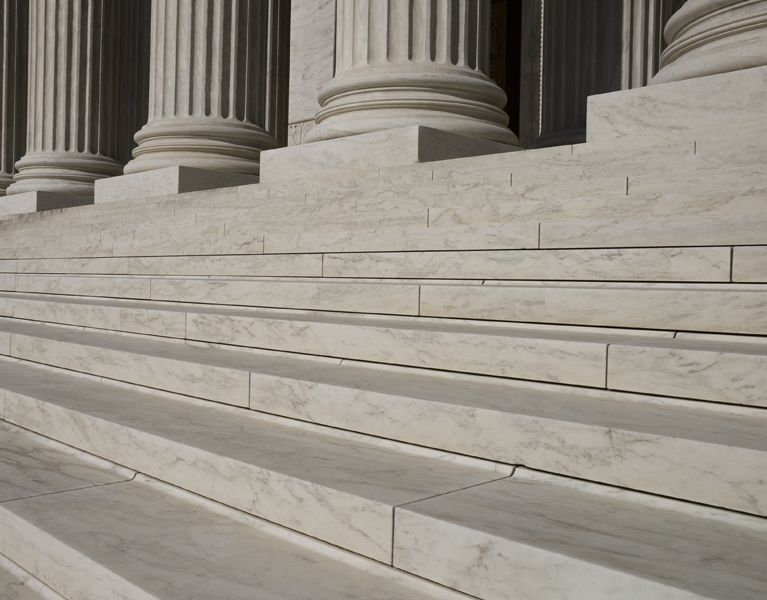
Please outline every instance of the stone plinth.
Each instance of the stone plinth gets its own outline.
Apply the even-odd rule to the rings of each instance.
[[[665,29],[665,38],[669,45],[662,55],[660,63],[661,69],[650,84],[657,84],[694,78],[767,65],[767,0],[688,0],[680,10],[671,17]]]
[[[384,167],[408,165],[456,158],[494,154],[518,150],[506,145],[425,127],[412,126],[296,146],[269,151],[262,154],[261,182],[266,183],[298,177],[314,176],[321,177],[331,171],[374,169]]]
[[[391,0],[339,0],[337,8],[335,77],[319,92],[320,111],[316,117],[317,126],[308,133],[306,141],[311,142],[408,126],[419,125],[511,145],[518,145],[517,137],[507,128],[508,118],[502,109],[506,102],[505,93],[488,77],[490,1],[484,0],[454,0],[450,2]]]
[[[85,205],[93,204],[93,196],[89,196],[76,194],[65,194],[52,192],[38,191],[15,194],[5,197],[0,204],[0,216],[5,215],[11,215],[28,213],[59,209]]]
[[[767,121],[767,114],[764,109],[767,104],[767,67],[749,69],[601,95],[589,97],[588,126],[588,141],[592,142],[646,135],[671,136],[690,130],[721,128]]]
[[[134,136],[139,146],[133,151],[134,159],[125,168],[125,175],[176,166],[181,166],[255,175],[259,173],[259,154],[263,150],[284,145],[287,133],[287,60],[289,29],[289,1],[279,0],[154,0],[152,15],[151,61],[148,123]]]
[[[258,183],[258,178],[250,175],[176,166],[105,179],[97,181],[95,187],[95,203],[103,203],[134,199],[155,197],[190,192],[253,184]]]

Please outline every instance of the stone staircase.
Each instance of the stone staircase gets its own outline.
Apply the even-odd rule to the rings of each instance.
[[[357,172],[76,208],[0,220],[0,546],[0,597],[88,599],[315,599],[762,600],[767,596],[767,146],[764,135],[729,137],[715,130],[632,140],[631,146],[605,142]]]

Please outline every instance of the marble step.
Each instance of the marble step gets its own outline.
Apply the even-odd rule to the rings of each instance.
[[[625,344],[638,339],[667,339],[671,332],[635,332],[628,330],[586,330],[544,327],[489,327],[440,323],[330,318],[317,320],[229,314],[187,313],[186,337],[190,340],[331,357],[574,385],[604,388],[607,376],[607,351],[612,344]],[[232,350],[215,349],[163,340],[156,337],[137,337],[48,326],[17,320],[2,319],[0,323],[1,354],[12,357],[228,404],[247,406],[249,398],[248,375],[263,368],[262,357]]]
[[[393,319],[269,311],[232,310],[192,305],[176,307],[154,303],[102,302],[70,299],[48,300],[38,296],[0,295],[0,315],[14,319],[238,346],[390,364],[602,387],[606,368],[608,389],[612,389],[744,405],[767,406],[766,337],[735,337],[678,333],[670,340],[671,332],[594,329],[515,325],[461,324],[425,319]],[[564,372],[556,367],[559,360],[566,360],[573,370]],[[623,339],[634,337],[637,341],[626,344]],[[601,349],[602,344],[609,348],[605,356]]]
[[[20,275],[0,273],[0,291],[27,294],[82,296],[105,299],[127,299],[210,305],[429,317],[448,319],[462,319],[658,330],[767,335],[767,288],[759,284],[721,284],[573,282],[519,282],[486,280],[481,284],[471,281],[412,280],[309,279],[290,278],[272,279],[178,278],[142,276],[84,276]]]
[[[767,244],[767,214],[734,214],[710,216],[674,216],[655,218],[565,221],[557,222],[541,222],[540,227],[540,248],[606,248],[629,247],[700,246],[732,245],[739,246]]]
[[[387,564],[392,562],[393,511],[395,507],[509,476],[512,467],[415,448],[409,452],[404,445],[384,444],[363,436],[336,433],[326,428],[304,426],[288,419],[265,418],[252,411],[231,411],[104,385],[99,382],[13,363],[0,363],[5,400],[5,419],[16,425],[258,517]]]
[[[767,181],[767,167],[763,163],[751,166],[729,167],[709,170],[704,172],[696,171],[673,173],[662,175],[651,175],[633,176],[628,178],[628,195],[658,192],[681,191],[679,192],[704,191],[711,188],[722,189],[747,186],[763,187]]]
[[[106,463],[95,469],[93,457],[77,456],[59,444],[60,451],[51,449],[51,442],[38,436],[16,432],[2,424],[4,434],[0,440],[0,455],[12,459],[0,462],[0,487],[35,478],[39,489],[22,498],[0,502],[0,564],[10,563],[29,580],[32,576],[44,582],[45,594],[24,593],[14,584],[5,600],[74,600],[93,597],[102,600],[182,600],[207,598],[283,600],[335,600],[340,597],[376,600],[460,600],[466,596],[364,558],[178,490],[142,475],[114,480]],[[66,485],[61,474],[75,473],[80,479],[77,489]],[[8,581],[0,569],[0,585]],[[22,464],[14,464],[13,458],[22,458]]]
[[[727,282],[731,280],[732,251],[731,247],[703,247],[697,248],[610,249],[588,250],[532,250],[412,252],[389,252],[306,254],[274,254],[155,257],[128,258],[124,257],[69,259],[36,259],[0,260],[0,272],[26,274],[56,274],[218,276],[373,278],[464,279],[627,281],[676,281]],[[760,256],[738,254],[738,269],[754,283],[760,279],[754,270],[760,262]]]
[[[681,400],[644,397],[631,394],[536,384],[505,384],[500,380],[375,368],[367,366],[261,356],[250,359],[250,381],[244,378],[241,386],[251,388],[242,405],[265,414],[271,414],[501,463],[520,464],[557,473],[762,515],[767,514],[767,495],[763,476],[767,458],[764,431],[766,415],[762,410]],[[101,436],[74,434],[64,439],[50,429],[63,422],[62,431],[85,426],[82,416],[59,419],[50,403],[85,402],[84,379],[48,372],[26,362],[1,363],[7,420],[129,466],[139,467],[79,444],[98,442],[103,444],[154,447],[150,441],[128,441],[114,432]],[[161,400],[151,395],[148,407],[118,391],[109,391],[110,404],[105,406],[102,395],[93,400],[103,418],[105,410],[139,410],[151,427],[160,427],[169,413],[150,407]],[[218,385],[218,399],[237,401],[235,386],[221,378],[222,368],[204,371],[211,390]],[[136,361],[136,371],[126,379],[154,386],[146,367]],[[83,370],[83,357],[76,355],[69,361],[49,361],[67,369]],[[43,408],[25,399],[14,405],[13,390],[49,403]],[[120,377],[118,362],[109,371],[88,369],[97,376]],[[198,391],[180,387],[174,377],[169,386],[186,394]],[[168,360],[153,362],[156,372],[167,371]],[[72,380],[77,392],[63,394],[65,380]],[[177,453],[163,463],[171,474]],[[166,401],[183,411],[192,410],[171,400]],[[138,448],[129,451],[132,457],[145,456]],[[242,423],[248,411],[232,416]],[[64,377],[59,384],[43,384]],[[107,352],[104,361],[116,358]],[[174,420],[186,424],[185,417]]]
[[[550,200],[492,203],[474,207],[450,207],[429,209],[429,228],[465,226],[470,225],[477,226],[502,223],[532,221],[595,220],[691,216],[708,216],[744,214],[762,214],[767,212],[767,186],[761,189],[745,187],[707,193],[691,194],[678,192],[564,200]]]
[[[767,335],[767,288],[759,285],[693,284],[569,283],[519,283],[486,281],[484,285],[463,285],[433,284],[420,286],[419,315],[423,317],[451,318],[570,325],[654,329],[681,331]]]
[[[51,592],[46,593],[42,591],[43,585],[24,571],[19,568],[13,563],[0,555],[0,597],[4,600],[64,600],[62,597]]]
[[[526,465],[560,473],[766,515],[764,480],[758,475],[765,467],[764,412],[752,408],[667,399],[655,400],[623,393],[536,384],[504,384],[502,380],[453,377],[435,372],[404,372],[335,362],[217,350],[18,323],[2,323],[11,357],[154,388],[372,435],[501,462]],[[348,353],[343,347],[343,328],[309,330],[305,325],[294,350]],[[374,330],[370,346],[390,342],[371,358],[404,362],[386,355],[398,345]],[[308,333],[336,334],[335,348],[332,339],[308,347]],[[426,366],[442,368],[449,352],[432,358]],[[444,337],[426,341],[448,345],[451,339]],[[454,356],[460,356],[463,346],[453,345]],[[467,350],[463,352],[475,361],[483,359]],[[418,354],[409,348],[414,363],[418,364]],[[467,341],[467,337],[454,336],[454,341]],[[605,364],[601,365],[601,378],[604,383]],[[572,369],[579,367],[574,361],[566,364]],[[720,366],[720,376],[729,374]],[[243,321],[231,321],[232,328]]]
[[[763,164],[767,155],[767,147],[749,147],[708,153],[700,155],[688,153],[692,144],[684,143],[685,152],[676,155],[661,153],[650,157],[645,155],[631,156],[625,161],[609,160],[603,155],[587,156],[586,160],[573,159],[556,164],[546,161],[541,164],[522,165],[513,167],[505,166],[492,169],[439,171],[435,169],[433,173],[434,181],[444,178],[454,181],[481,183],[487,182],[508,183],[510,178],[513,186],[528,185],[558,181],[574,181],[604,178],[646,176],[675,176],[682,173],[690,173],[703,170],[726,169]]]
[[[512,478],[400,508],[396,512],[394,565],[485,600],[510,600],[518,598],[587,598],[591,600],[734,600],[762,600],[767,586],[763,560],[767,547],[767,520],[735,514],[538,473],[519,468]]]
[[[767,407],[767,338],[754,338],[742,336],[722,336],[679,333],[674,340],[648,340],[639,344],[616,344],[609,347],[608,388],[651,394],[691,398],[719,402]]]

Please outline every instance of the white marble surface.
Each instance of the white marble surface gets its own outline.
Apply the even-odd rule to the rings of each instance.
[[[573,250],[551,251],[497,251],[360,253],[326,254],[323,260],[323,272],[326,277],[425,278],[468,279],[594,280],[730,282],[730,248],[658,249]]]
[[[429,228],[525,221],[545,221],[627,219],[678,216],[707,216],[742,213],[757,214],[767,212],[767,189],[736,189],[691,194],[673,192],[624,196],[611,196],[599,198],[531,200],[493,203],[472,207],[451,207],[433,208],[429,210]]]
[[[16,268],[15,272],[29,274],[104,274],[115,275],[128,274],[128,260],[124,258],[77,258],[75,259],[23,259],[16,262]]]
[[[10,309],[0,308],[0,315],[27,320],[125,332],[158,336],[164,336],[184,339],[186,330],[186,316],[184,312],[168,310],[162,310],[152,307],[113,303],[104,300],[94,301],[79,300],[75,298],[45,299],[35,296],[14,295],[13,297],[0,297],[0,306],[10,305]]]
[[[156,279],[152,281],[152,300],[196,302],[210,304],[271,307],[390,314],[418,315],[419,286],[404,284],[351,283],[267,280],[251,281],[239,280]]]
[[[23,275],[16,275],[16,286],[15,291],[29,293],[60,294],[84,296],[97,296],[142,299],[150,299],[150,278],[112,276],[108,277],[63,276],[43,275]]]
[[[514,285],[421,285],[420,314],[425,316],[601,326],[737,333],[759,335],[767,334],[766,294],[762,289],[739,289],[733,286],[686,287],[682,285],[604,284],[593,286],[573,284],[565,285],[520,284]]]
[[[380,321],[371,323],[353,319],[300,320],[263,317],[254,318],[192,313],[188,318],[187,335],[189,339],[273,349],[370,361],[452,370],[599,387],[604,386],[606,346],[631,337],[631,332],[604,333],[561,331],[543,331],[521,327],[500,329],[443,324],[424,324]]]
[[[467,466],[388,449],[332,435],[325,435],[255,417],[119,389],[110,389],[96,383],[16,367],[19,375],[10,375],[6,365],[3,379],[6,390],[6,418],[92,453],[133,466],[137,470],[203,496],[386,563],[391,561],[392,518],[394,506],[503,477],[493,469]],[[105,404],[104,395],[109,394],[110,402]]]
[[[289,123],[294,124],[310,121],[312,125],[316,114],[320,107],[317,101],[317,93],[319,88],[333,77],[335,40],[335,3],[330,0],[294,0],[291,4],[290,61],[289,107],[288,118]]]
[[[351,231],[311,232],[284,234],[267,234],[264,247],[265,253],[314,252],[376,252],[401,251],[513,249],[538,248],[538,223],[528,222],[481,226],[462,226],[453,228],[391,229],[374,229]]]
[[[241,186],[258,183],[258,176],[179,166],[173,166],[149,171],[98,180],[95,185],[95,203],[104,203],[168,195],[189,192]]]
[[[592,221],[541,222],[541,248],[571,248],[679,246],[683,241],[685,245],[730,245],[763,244],[767,242],[767,215],[763,214],[704,216],[688,216],[641,219],[620,219]]]
[[[198,276],[247,276],[270,277],[321,277],[323,273],[323,258],[321,254],[298,254],[270,255],[256,254],[258,255],[223,256],[140,257],[128,259],[127,273],[139,275],[175,275]]]
[[[157,600],[175,598],[202,600],[211,598],[281,600],[329,600],[365,598],[372,600],[458,600],[460,595],[436,586],[425,585],[358,560],[326,556],[333,551],[295,540],[280,531],[180,496],[162,485],[142,480],[3,505],[0,509],[0,549],[24,567],[41,573],[46,582],[69,598],[98,598],[102,600]]]
[[[677,132],[764,122],[764,115],[760,108],[767,100],[767,67],[750,69],[594,96],[588,100],[588,142],[643,135],[673,135]]]
[[[737,247],[733,249],[732,278],[733,282],[738,282],[767,283],[767,246],[757,246],[753,247]]]
[[[511,478],[397,509],[395,536],[395,566],[488,600],[534,599],[567,600],[645,600],[649,598],[661,600],[760,600],[767,585],[762,558],[767,545],[767,533],[761,520],[727,520],[725,515],[710,516],[679,503],[657,505],[621,495],[620,490],[589,491],[589,484],[571,485],[559,478],[530,476],[521,468]]]
[[[628,178],[628,195],[647,193],[676,191],[681,192],[706,192],[716,185],[719,189],[752,187],[764,190],[767,174],[767,168],[763,163],[749,166],[736,166],[708,171],[695,171],[676,173],[633,176]]]
[[[43,595],[37,590],[32,588],[34,580],[28,574],[0,555],[0,597],[4,600],[54,600],[65,600],[60,596],[51,594]],[[9,567],[14,570],[12,572],[3,567]]]
[[[684,80],[767,65],[767,37],[764,30],[767,25],[767,10],[763,2],[753,2],[738,0],[689,0],[670,19],[665,29],[666,40],[669,44],[660,57],[660,71],[651,79],[651,84],[656,84]]]
[[[763,338],[757,338],[754,343],[740,343],[730,340],[725,341],[690,339],[681,339],[624,345],[620,343],[609,346],[608,388],[728,403],[767,407],[767,344]]]
[[[112,251],[114,256],[126,256],[130,257],[145,256],[180,256],[230,254],[263,254],[264,242],[264,235],[260,233],[248,233],[247,235],[237,236],[211,237],[192,237],[165,239],[160,238],[147,240],[120,242],[113,245]]]
[[[8,196],[4,196],[0,202],[0,215],[12,215],[52,210],[63,208],[93,204],[93,197],[76,194],[40,191],[29,191]]]
[[[328,169],[335,170],[350,170],[387,167],[443,160],[460,157],[494,154],[507,152],[514,149],[508,145],[426,127],[414,126],[400,127],[284,148],[263,152],[261,156],[261,182],[266,183],[290,179],[300,172],[302,176],[322,176]]]
[[[89,457],[73,449],[38,436],[2,421],[0,425],[0,504],[14,500],[45,495],[128,480],[134,475],[127,470],[112,466],[103,461]]]
[[[17,331],[12,335],[10,356],[74,371],[239,406],[247,406],[249,399],[249,375],[246,368],[248,356],[230,352],[217,355],[182,344],[174,344],[148,339],[88,332],[35,325],[20,326],[3,321],[0,325],[4,331]]]
[[[761,475],[767,456],[762,430],[766,419],[761,410],[732,407],[722,408],[691,401],[661,399],[653,402],[636,395],[534,384],[506,384],[497,380],[459,378],[371,368],[347,364],[334,367],[298,369],[281,373],[261,371],[252,375],[251,408],[265,412],[510,464],[520,464],[573,477],[582,478],[762,515],[767,514],[765,484]]]

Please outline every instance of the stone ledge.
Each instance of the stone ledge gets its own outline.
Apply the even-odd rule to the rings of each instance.
[[[29,213],[74,207],[79,206],[93,204],[94,200],[92,196],[88,196],[76,194],[67,194],[54,192],[36,191],[5,196],[0,199],[0,215],[11,215]]]
[[[248,185],[258,183],[258,177],[249,175],[179,166],[159,169],[111,178],[101,179],[95,182],[95,200],[96,204],[143,198],[148,198],[182,193]]]
[[[459,158],[504,153],[519,150],[515,147],[420,126],[413,126],[306,144],[262,152],[261,157],[261,182],[271,182],[310,176],[322,177],[333,171],[347,171],[407,165]]]

